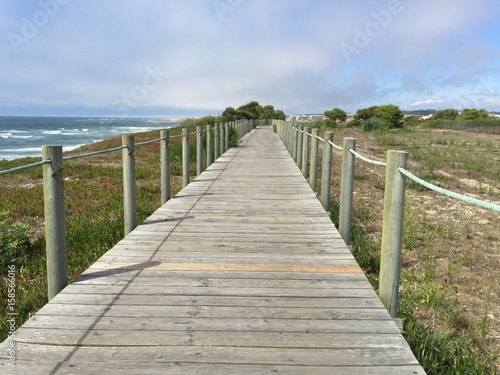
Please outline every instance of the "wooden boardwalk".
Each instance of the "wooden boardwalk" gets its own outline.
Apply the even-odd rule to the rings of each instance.
[[[5,374],[277,374],[425,374],[325,212],[279,139],[269,127],[261,127],[247,135],[242,146],[228,151],[196,179],[108,252],[20,328],[16,334],[16,368],[7,367],[5,341],[0,354],[0,373]]]

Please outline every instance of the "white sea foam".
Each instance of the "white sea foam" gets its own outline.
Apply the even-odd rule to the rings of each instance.
[[[179,125],[159,119],[123,119],[101,118],[54,118],[49,121],[45,118],[8,119],[0,117],[0,159],[12,159],[29,156],[41,156],[42,145],[62,145],[65,152],[87,144],[95,143],[119,135],[171,128]]]
[[[14,152],[35,152],[40,151],[41,154],[41,148],[33,147],[29,147],[25,148],[9,149],[4,149],[0,151],[9,153]]]
[[[80,144],[76,145],[73,145],[63,146],[63,150],[64,152],[69,151],[71,151],[81,147],[85,145],[86,144]]]

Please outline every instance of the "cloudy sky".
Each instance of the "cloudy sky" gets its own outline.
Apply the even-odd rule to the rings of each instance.
[[[227,106],[239,106],[255,99],[263,105],[272,104],[288,113],[320,113],[338,106],[349,112],[372,105],[392,103],[404,109],[483,108],[500,111],[500,0],[159,0],[0,0],[0,115],[25,115],[165,117],[221,113]]]

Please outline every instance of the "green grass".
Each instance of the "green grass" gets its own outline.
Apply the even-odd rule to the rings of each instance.
[[[378,277],[380,270],[380,250],[374,240],[366,234],[363,228],[358,224],[360,220],[368,220],[370,214],[368,208],[362,208],[353,212],[353,219],[351,229],[351,240],[352,252],[361,268],[363,269],[374,289],[378,289]],[[330,207],[330,218],[338,229],[339,221],[340,205],[336,202],[332,200]]]

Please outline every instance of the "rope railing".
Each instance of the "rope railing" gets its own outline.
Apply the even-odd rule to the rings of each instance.
[[[350,154],[351,153],[363,161],[370,164],[380,166],[386,167],[387,165],[387,163],[370,159],[360,154],[354,150],[353,149],[349,149]]]
[[[30,164],[13,168],[1,171],[0,170],[0,175],[5,175],[29,169],[34,168],[48,164],[50,164],[50,160],[43,160],[43,161]]]
[[[500,212],[500,206],[493,203],[484,201],[471,197],[448,190],[435,185],[424,180],[416,176],[410,172],[403,168],[399,167],[398,170],[407,177],[425,187],[429,189],[450,197],[456,199],[484,208],[499,212]]]
[[[159,138],[151,140],[138,143],[135,144],[136,148],[138,146],[140,146],[146,145],[159,142],[160,141],[164,139],[162,138]]]
[[[69,156],[63,157],[63,160],[66,161],[84,158],[98,155],[105,154],[121,150],[127,147],[128,146],[119,146],[121,147],[112,148],[104,150],[82,154]]]
[[[500,213],[500,205],[480,200],[439,187],[419,178],[406,170],[408,153],[401,151],[388,150],[386,162],[374,160],[362,155],[355,150],[356,140],[352,138],[344,138],[343,147],[335,145],[332,132],[324,132],[324,138],[319,137],[318,130],[314,128],[311,135],[308,128],[297,124],[289,124],[281,120],[275,122],[276,129],[288,150],[306,178],[309,173],[309,183],[312,189],[316,192],[317,142],[322,141],[324,145],[323,150],[323,158],[320,201],[328,212],[330,205],[330,197],[333,147],[342,151],[342,168],[340,180],[341,189],[340,193],[339,232],[347,245],[350,245],[352,218],[354,175],[354,166],[356,158],[373,165],[385,167],[384,208],[382,231],[380,280],[379,285],[379,296],[393,318],[397,317],[399,285],[401,258],[405,190],[406,186],[405,176],[429,189],[464,202],[495,211]],[[311,168],[307,171],[307,164],[310,160]],[[309,142],[312,146],[309,159]],[[304,138],[298,135],[305,132]]]
[[[66,227],[63,174],[63,162],[122,150],[123,181],[124,229],[125,235],[131,232],[137,225],[136,182],[135,157],[134,152],[138,146],[161,142],[160,152],[161,158],[161,201],[164,205],[170,198],[171,173],[170,158],[170,139],[182,138],[182,169],[184,186],[189,183],[190,167],[190,147],[189,138],[190,134],[196,134],[197,154],[197,175],[201,174],[203,169],[203,133],[207,132],[206,166],[208,167],[221,155],[229,149],[229,139],[230,127],[236,131],[238,140],[255,128],[257,122],[248,120],[215,125],[208,125],[204,131],[200,125],[195,132],[189,132],[189,128],[182,128],[183,134],[170,137],[170,131],[166,129],[160,132],[160,138],[137,143],[133,134],[122,135],[122,146],[82,154],[63,157],[63,146],[42,146],[42,161],[31,164],[0,171],[0,176],[37,167],[43,166],[43,179],[45,215],[47,266],[47,275],[48,295],[49,301],[67,285]]]
[[[337,145],[330,141],[329,140],[329,144],[333,147],[338,150],[343,150],[343,147]]]

